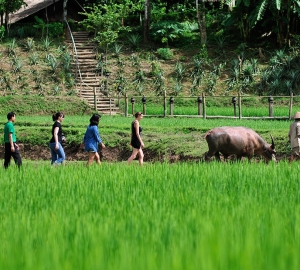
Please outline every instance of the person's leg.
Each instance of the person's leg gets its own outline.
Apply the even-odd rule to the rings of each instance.
[[[55,143],[50,143],[49,145],[51,152],[51,165],[53,165],[57,159],[58,158],[57,155],[55,148]]]
[[[60,164],[64,164],[64,162],[66,158],[64,150],[61,144],[59,142],[58,146],[59,144],[59,148],[57,149],[55,149],[57,154],[57,158],[58,157],[56,161],[56,163]]]
[[[128,159],[127,161],[128,165],[135,159],[137,154],[138,154],[140,149],[135,148],[134,147],[131,155]]]
[[[94,160],[95,158],[95,162],[99,165],[101,165],[101,160],[100,156],[98,152],[96,152],[95,155]]]
[[[138,152],[139,156],[139,163],[142,167],[143,165],[143,161],[144,155],[141,147]]]
[[[19,150],[20,149],[16,149],[15,147],[15,152],[12,152],[11,155],[13,158],[17,166],[20,168],[20,166],[22,165],[22,161]]]
[[[92,164],[95,157],[96,152],[90,152],[88,153],[88,157],[87,166],[88,166]]]
[[[9,143],[5,143],[5,148],[4,163],[4,168],[7,169],[10,164],[11,154],[11,147]]]

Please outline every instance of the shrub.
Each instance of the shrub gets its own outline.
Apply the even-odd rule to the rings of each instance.
[[[2,26],[0,26],[0,41],[2,41],[5,35],[5,28],[2,24]]]
[[[63,32],[63,24],[59,22],[53,22],[49,24],[48,25],[48,36],[54,38],[52,37],[57,37],[62,36]]]
[[[169,60],[173,59],[173,55],[172,51],[168,48],[159,48],[157,51],[158,56],[160,59]]]

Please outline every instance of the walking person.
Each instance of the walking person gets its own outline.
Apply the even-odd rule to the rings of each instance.
[[[289,162],[291,162],[296,159],[297,160],[299,160],[300,158],[300,112],[296,112],[296,113],[293,118],[294,118],[294,122],[290,125],[290,129],[288,135],[290,144],[292,151],[291,155],[289,159]]]
[[[22,161],[19,150],[20,150],[18,145],[16,142],[17,140],[14,126],[13,122],[14,123],[16,119],[16,114],[13,112],[9,112],[7,115],[8,122],[5,124],[4,129],[4,139],[5,147],[4,166],[5,170],[9,167],[11,158],[12,156],[14,160],[19,169],[22,164]]]
[[[81,146],[89,153],[88,158],[87,166],[91,165],[95,159],[96,164],[102,165],[101,164],[100,156],[98,152],[98,147],[100,143],[103,149],[105,146],[103,143],[98,130],[98,125],[100,121],[101,117],[99,114],[93,114],[91,118],[90,119],[90,123],[86,130]]]
[[[130,145],[132,146],[133,150],[131,155],[128,159],[127,161],[128,165],[135,159],[138,154],[139,159],[139,163],[142,167],[143,163],[144,154],[143,152],[144,144],[141,137],[142,128],[139,123],[142,118],[143,118],[143,114],[140,112],[136,112],[135,115],[135,119],[131,124],[131,141]]]
[[[64,118],[64,114],[60,112],[58,112],[52,116],[52,120],[55,121],[52,127],[52,137],[50,141],[49,146],[51,150],[51,165],[60,165],[65,163],[66,156],[64,150],[61,143],[65,142],[65,138],[63,134],[61,123],[63,122]]]

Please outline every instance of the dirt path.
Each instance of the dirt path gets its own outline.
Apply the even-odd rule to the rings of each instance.
[[[43,146],[24,144],[20,144],[20,151],[22,159],[33,160],[51,160],[51,156],[49,148],[47,146]],[[175,154],[164,155],[160,155],[148,149],[144,149],[144,162],[160,162],[167,161],[171,163],[175,162],[192,161],[199,161],[202,157],[191,157],[183,156]],[[101,160],[107,162],[118,162],[127,160],[131,153],[131,149],[127,148],[126,149],[122,149],[115,147],[107,147],[100,151]],[[65,154],[66,152],[67,161],[87,161],[87,153],[82,150],[79,145],[71,144],[64,146]],[[0,167],[3,162],[4,154],[4,146],[2,143],[0,146]]]

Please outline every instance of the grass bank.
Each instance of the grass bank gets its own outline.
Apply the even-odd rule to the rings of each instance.
[[[0,105],[1,103],[0,111],[0,115],[6,115],[8,112],[13,111],[19,116],[24,115],[28,116],[33,115],[39,116],[42,115],[51,115],[57,111],[61,111],[69,115],[79,115],[90,114],[92,111],[88,104],[79,98],[75,96],[53,96],[23,95],[7,95],[9,96],[0,97]]]

